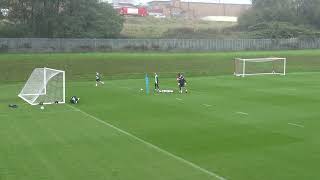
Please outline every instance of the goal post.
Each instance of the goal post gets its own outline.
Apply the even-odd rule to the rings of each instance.
[[[37,105],[41,103],[46,104],[65,103],[65,71],[54,69],[48,68],[35,68],[28,79],[18,96],[28,103],[32,105]]]
[[[237,76],[241,76],[243,77],[253,75],[286,75],[286,58],[283,58],[273,57],[271,58],[255,58],[249,59],[235,58],[234,63],[234,75]]]

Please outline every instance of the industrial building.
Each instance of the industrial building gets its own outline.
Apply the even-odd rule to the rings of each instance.
[[[149,12],[153,12],[162,13],[167,16],[184,16],[196,18],[201,18],[209,16],[227,16],[238,17],[252,6],[250,2],[244,3],[239,3],[239,1],[231,0],[155,0],[148,3]]]

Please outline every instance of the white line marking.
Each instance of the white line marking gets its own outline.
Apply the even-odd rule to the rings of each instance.
[[[45,109],[40,111],[42,113],[48,114],[53,113],[61,113],[74,112],[78,112],[80,111],[75,109],[73,110],[56,111],[46,111],[46,107]]]
[[[203,104],[203,106],[210,107],[212,107],[212,105],[207,104]]]
[[[291,123],[287,123],[290,125],[303,128],[305,127],[302,125]]]
[[[130,133],[115,126],[100,119],[81,110],[77,108],[70,105],[67,105],[70,107],[76,110],[77,110],[88,117],[89,117],[103,124],[120,132],[146,145],[156,150],[173,158],[190,166],[202,172],[207,174],[220,180],[226,180],[225,178],[211,171],[205,169],[191,162],[186,160],[167,151],[140,138]]]
[[[183,99],[177,98],[176,99],[176,100],[181,101],[183,101]]]
[[[236,112],[237,114],[248,115],[250,114],[243,112]]]
[[[293,74],[291,75],[298,74],[319,74],[319,72],[293,72],[289,73],[286,74]]]

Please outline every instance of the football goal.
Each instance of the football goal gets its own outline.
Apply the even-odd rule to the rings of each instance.
[[[236,58],[234,61],[234,75],[239,76],[243,76],[241,77],[252,75],[269,75],[267,74],[273,75],[271,74],[278,75],[285,75],[286,73],[286,58],[281,58],[273,57],[271,58],[260,58],[248,59]]]
[[[48,68],[35,68],[18,96],[27,102],[32,105],[44,104],[65,103],[65,71]]]

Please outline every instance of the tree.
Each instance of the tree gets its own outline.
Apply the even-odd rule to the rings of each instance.
[[[1,36],[5,35],[4,30],[6,29],[11,31],[11,36],[36,37],[62,37],[69,38],[73,37],[104,38],[114,37],[118,36],[123,26],[123,20],[111,6],[105,3],[99,3],[98,0],[9,0],[2,0],[4,1],[8,1],[8,6],[10,10],[8,19],[11,23],[7,24],[7,27],[0,27],[0,34]],[[25,30],[23,34],[19,33],[12,33],[12,30],[17,31],[21,29]]]
[[[301,22],[302,23],[306,24],[310,24],[317,27],[318,28],[320,28],[320,20],[319,22],[320,14],[320,0],[297,0],[296,4],[297,10],[297,15]]]
[[[260,27],[261,22],[267,28],[274,28],[269,30],[265,29],[256,30],[255,29],[255,33],[267,35],[272,33],[272,37],[281,37],[283,34],[283,37],[293,36],[294,37],[300,35],[303,33],[310,35],[314,34],[314,28],[320,28],[320,0],[252,0],[252,8],[247,12],[242,15],[239,19],[239,28],[250,31],[251,27]],[[279,31],[280,36],[276,35]],[[291,32],[284,33],[289,30]],[[293,28],[296,26],[298,28]],[[276,27],[278,29],[273,29]],[[268,32],[267,34],[263,32]]]
[[[64,7],[64,11],[60,14],[58,18],[61,23],[57,24],[57,28],[59,29],[55,35],[55,36],[60,37],[91,37],[99,38],[110,37],[114,37],[118,35],[122,29],[123,25],[123,20],[111,6],[105,3],[98,4],[95,0],[69,0]]]
[[[240,18],[240,24],[244,26],[248,26],[253,25],[257,23],[266,22],[278,21],[283,22],[290,22],[294,21],[295,16],[294,3],[295,0],[252,0],[252,8],[241,17]]]

